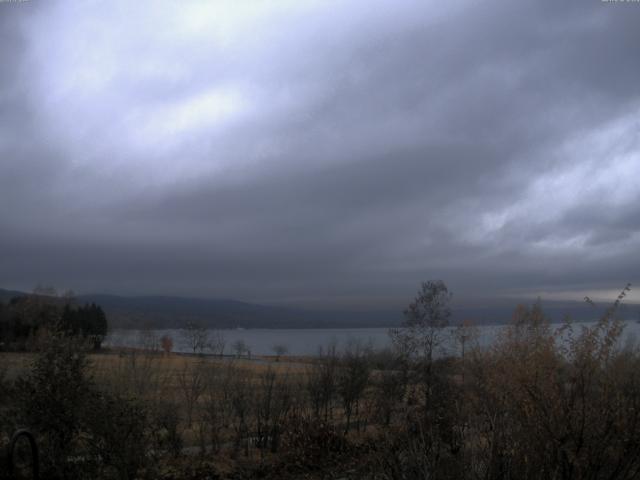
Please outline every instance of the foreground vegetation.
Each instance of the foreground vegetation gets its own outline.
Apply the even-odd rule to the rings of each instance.
[[[0,431],[6,444],[8,433],[25,424],[35,431],[42,451],[41,466],[46,478],[358,478],[393,479],[630,479],[639,476],[640,460],[640,352],[632,346],[621,347],[619,339],[623,326],[614,316],[627,288],[594,326],[550,325],[539,305],[517,308],[512,323],[488,350],[476,347],[474,327],[462,324],[455,333],[463,355],[444,359],[439,353],[449,316],[449,293],[442,282],[426,282],[407,311],[405,326],[391,333],[395,349],[377,353],[354,343],[341,352],[330,346],[308,363],[260,362],[126,350],[117,354],[91,354],[81,336],[64,335],[52,326],[47,335],[40,334],[37,352],[30,357],[3,354],[0,370]]]

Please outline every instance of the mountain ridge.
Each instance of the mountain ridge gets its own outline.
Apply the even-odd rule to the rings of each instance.
[[[180,328],[191,322],[210,328],[335,328],[396,327],[401,325],[403,318],[402,309],[382,309],[366,311],[326,310],[315,310],[289,306],[257,304],[233,299],[212,299],[163,295],[130,296],[94,293],[76,296],[77,303],[96,303],[104,309],[109,321],[110,328],[138,329],[143,328]],[[503,324],[509,322],[517,305],[533,303],[530,299],[486,302],[481,306],[456,306],[455,299],[452,305],[452,324],[465,320],[470,320],[479,325]],[[593,320],[599,316],[601,310],[595,310],[584,302],[570,301],[543,301],[541,307],[552,321],[560,321],[568,315],[575,321]],[[640,313],[640,306],[632,304],[622,305],[622,316],[636,319]],[[29,295],[21,291],[0,289],[0,301],[7,302],[11,297]]]

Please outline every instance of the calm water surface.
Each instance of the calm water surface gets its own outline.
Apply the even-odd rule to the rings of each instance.
[[[233,353],[233,343],[242,340],[254,355],[274,355],[274,345],[282,345],[286,347],[289,355],[316,355],[320,348],[335,344],[339,351],[355,341],[361,345],[368,345],[376,349],[388,347],[391,343],[387,328],[356,328],[352,329],[258,329],[220,330],[210,331],[210,337],[221,333],[226,344],[225,354]],[[105,346],[140,347],[147,347],[157,342],[165,334],[173,339],[173,352],[189,352],[188,342],[181,329],[163,329],[161,330],[113,330],[108,336],[105,342]],[[490,345],[505,326],[490,325],[477,327],[479,344],[483,346]],[[620,342],[624,343],[635,342],[640,336],[640,324],[634,321],[628,321]],[[456,354],[457,348],[452,336],[453,328],[448,328],[444,333],[446,353]],[[575,324],[578,332],[581,324]]]

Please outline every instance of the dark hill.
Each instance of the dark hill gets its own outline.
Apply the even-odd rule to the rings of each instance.
[[[194,322],[212,328],[334,328],[391,327],[400,325],[403,319],[402,308],[366,311],[344,311],[314,310],[281,306],[262,305],[227,299],[209,299],[166,296],[123,296],[99,294],[82,295],[77,298],[79,303],[95,303],[101,306],[107,315],[111,328],[181,328],[188,322]],[[501,324],[509,322],[517,303],[531,304],[531,300],[486,300],[483,304],[457,305],[454,301],[452,323],[468,319],[479,325],[486,324]],[[594,309],[583,302],[542,301],[543,309],[552,321],[560,321],[568,315],[575,321],[595,320],[603,309]],[[640,305],[622,305],[621,317],[631,320],[639,319]],[[23,292],[0,289],[0,301],[6,302],[14,296],[27,295]]]

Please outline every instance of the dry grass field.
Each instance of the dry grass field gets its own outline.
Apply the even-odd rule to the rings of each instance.
[[[163,371],[168,372],[173,372],[196,365],[223,366],[232,363],[235,367],[254,374],[260,374],[270,369],[280,373],[301,373],[307,370],[312,360],[304,357],[281,357],[279,361],[270,356],[256,357],[252,359],[227,357],[205,356],[173,353],[169,354],[151,353],[129,349],[130,350],[106,350],[100,353],[93,353],[88,355],[90,372],[99,378],[109,377],[131,363],[132,358],[144,365],[151,368],[156,373]],[[0,366],[6,373],[8,379],[17,378],[28,371],[37,354],[30,352],[0,352]]]
[[[227,372],[231,372],[235,378],[247,378],[250,384],[258,385],[263,377],[270,372],[292,384],[302,384],[311,365],[311,360],[300,357],[292,358],[281,357],[278,361],[275,357],[236,358],[172,353],[168,354],[130,349],[112,350],[87,355],[89,376],[96,384],[113,391],[147,400],[168,402],[174,405],[177,411],[182,411],[189,398],[194,398],[194,417],[189,424],[197,423],[199,408],[195,408],[203,402],[207,397],[215,394],[214,377],[218,379]],[[0,352],[0,371],[4,371],[4,379],[11,381],[28,374],[37,354],[28,352]],[[191,432],[191,426],[184,425],[185,445],[189,446],[195,443],[195,432]]]

